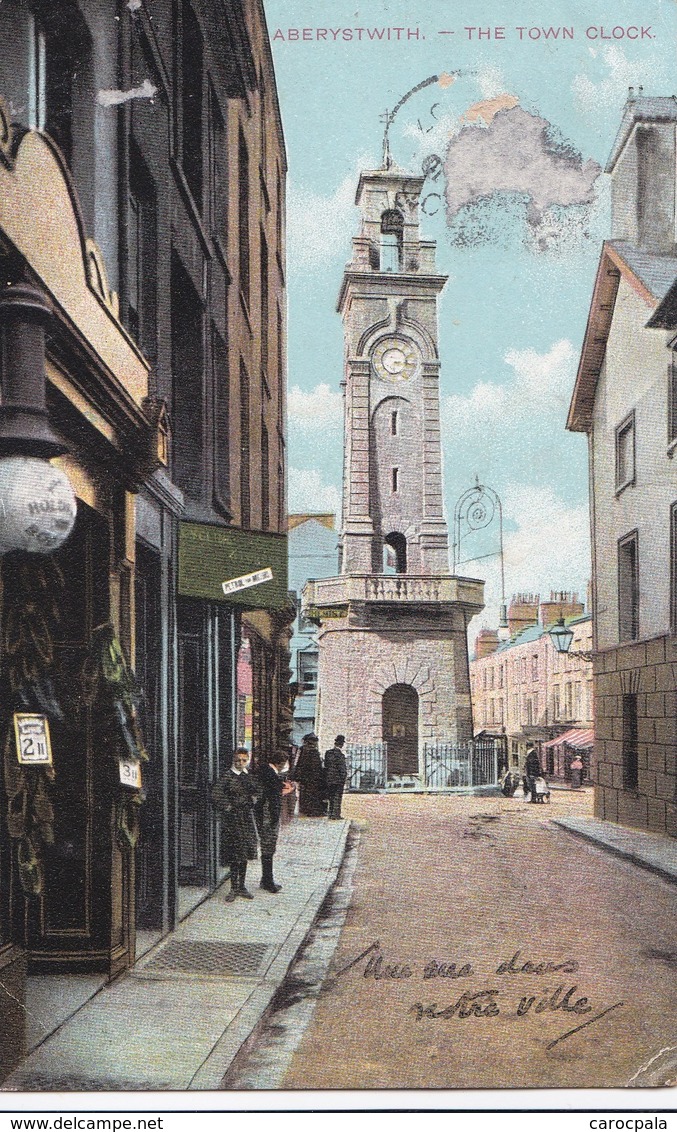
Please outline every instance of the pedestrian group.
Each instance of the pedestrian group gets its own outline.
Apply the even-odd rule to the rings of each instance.
[[[250,900],[254,898],[245,885],[248,862],[256,859],[259,845],[261,858],[261,889],[272,894],[280,892],[281,886],[274,881],[273,861],[277,845],[285,782],[289,780],[299,783],[299,813],[308,817],[328,816],[332,820],[340,819],[342,798],[347,775],[347,765],[343,750],[345,736],[337,736],[331,749],[326,752],[323,763],[319,750],[317,736],[311,733],[303,737],[302,748],[292,772],[287,776],[289,758],[282,754],[273,754],[267,762],[251,772],[249,751],[243,745],[234,751],[231,766],[212,787],[212,800],[221,817],[224,852],[230,868],[230,889],[225,899],[230,903],[238,897]]]

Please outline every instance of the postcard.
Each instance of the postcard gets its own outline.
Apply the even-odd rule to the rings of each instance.
[[[105,1092],[130,1112],[141,1093],[227,1109],[244,1089],[284,1098],[399,1089],[454,1107],[480,1092],[500,1108],[540,1101],[672,1109],[677,1069],[674,903],[677,857],[677,102],[674,92],[675,4],[516,4],[367,0],[357,9],[328,0],[139,0],[2,1],[0,79],[0,728],[0,1079],[9,1109],[31,1110],[39,1095],[71,1094],[74,1113]],[[157,1128],[150,1108],[133,1126]]]

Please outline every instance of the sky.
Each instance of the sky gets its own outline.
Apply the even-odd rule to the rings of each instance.
[[[603,238],[610,237],[609,176],[603,172],[631,85],[655,96],[677,93],[673,65],[677,28],[676,0],[526,3],[510,0],[462,4],[449,0],[369,0],[355,5],[338,0],[263,0],[272,45],[288,155],[287,256],[289,315],[289,511],[341,511],[343,326],[334,306],[358,221],[354,197],[359,170],[380,167],[385,114],[419,83],[438,77],[404,101],[389,127],[394,162],[411,172],[427,171],[422,236],[437,241],[437,269],[450,276],[439,303],[442,435],[446,508],[451,537],[456,500],[478,480],[498,493],[502,506],[506,594],[574,589],[584,598],[590,574],[586,437],[564,429]],[[500,592],[497,521],[461,543],[459,573],[486,579],[486,608],[471,628],[497,624]]]

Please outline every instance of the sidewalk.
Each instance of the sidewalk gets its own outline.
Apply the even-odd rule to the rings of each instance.
[[[614,854],[661,876],[671,882],[677,883],[677,840],[666,835],[646,832],[593,818],[573,817],[554,817],[553,823],[599,846]]]
[[[226,903],[227,882],[139,961],[131,972],[104,988],[29,1055],[3,1085],[3,1089],[64,1091],[216,1089],[236,1054],[256,1026],[291,965],[339,871],[345,849],[349,822],[299,818],[283,829],[275,861],[276,880],[284,887],[277,896],[258,889],[259,863],[251,864],[247,881],[255,900]]]

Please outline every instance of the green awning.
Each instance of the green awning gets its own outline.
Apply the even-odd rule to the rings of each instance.
[[[288,578],[287,535],[256,532],[181,521],[179,528],[179,568],[178,591],[181,596],[233,604],[246,609],[281,609],[288,604]],[[268,569],[272,570],[273,579],[224,595],[222,584]]]

